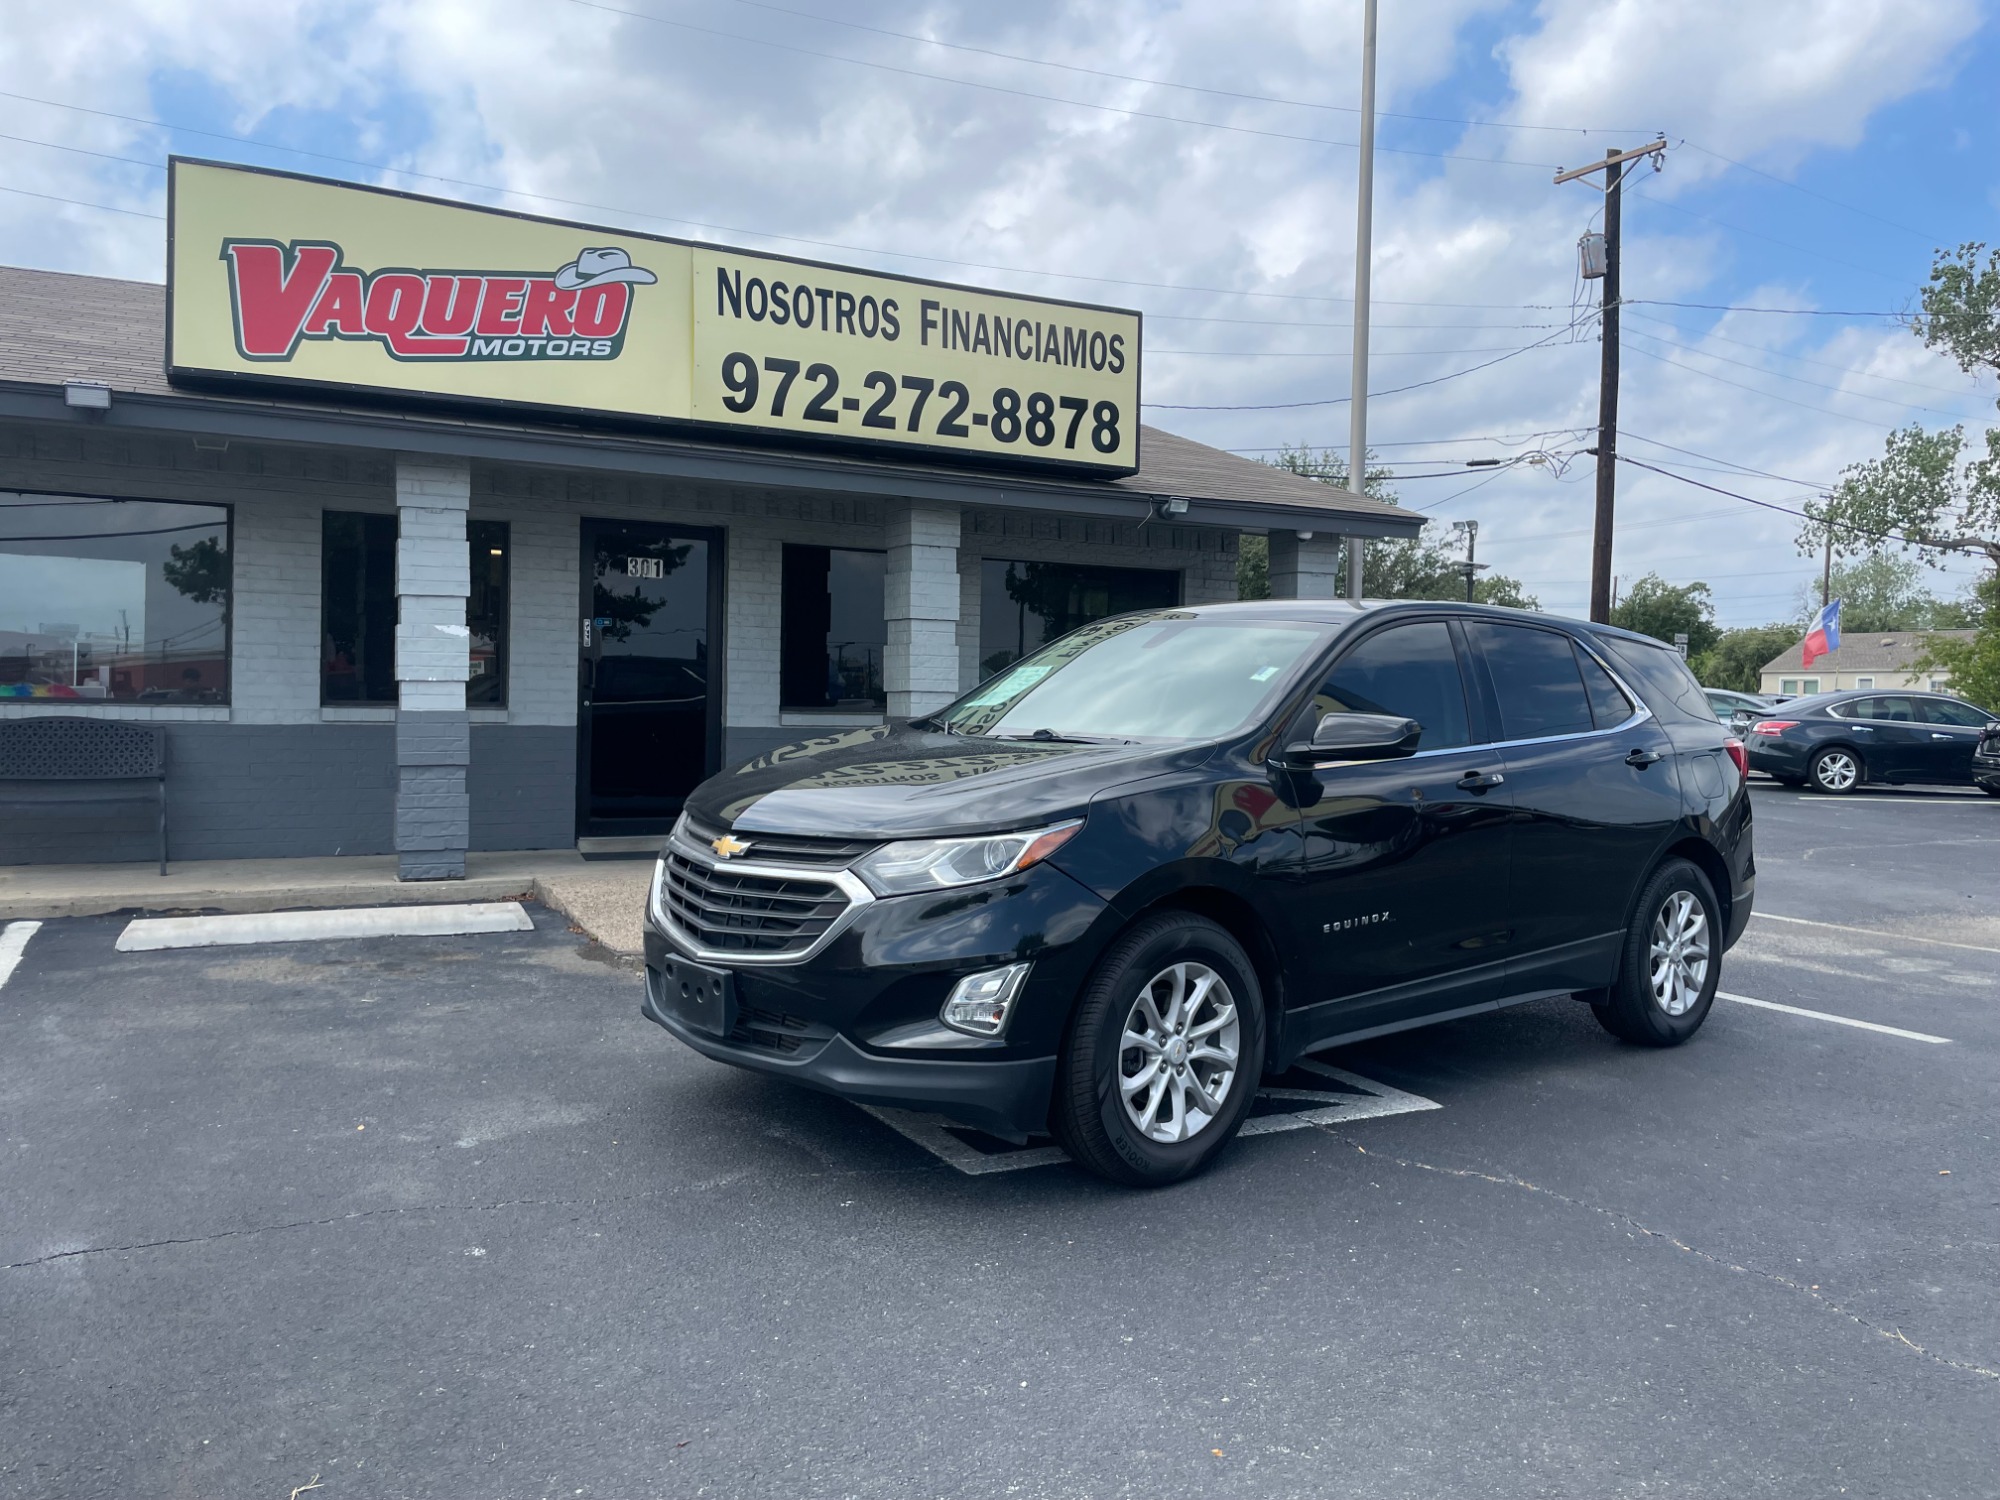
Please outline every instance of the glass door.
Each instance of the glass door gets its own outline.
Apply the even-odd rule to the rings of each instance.
[[[690,791],[720,764],[720,682],[713,654],[720,647],[721,547],[719,533],[649,523],[585,519],[582,524],[578,810],[579,835],[664,833]]]

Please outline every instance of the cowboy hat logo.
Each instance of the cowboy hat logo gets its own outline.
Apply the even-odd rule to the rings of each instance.
[[[650,271],[633,265],[627,251],[616,247],[584,248],[573,262],[558,269],[554,275],[555,287],[566,291],[586,289],[595,285],[614,282],[648,285],[656,283],[657,277]]]

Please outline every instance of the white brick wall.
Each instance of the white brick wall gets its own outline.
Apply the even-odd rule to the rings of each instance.
[[[1271,531],[1269,535],[1269,568],[1270,590],[1272,598],[1324,599],[1345,597],[1345,575],[1341,560],[1341,544],[1338,536],[1317,534],[1309,539],[1301,539],[1294,531]]]

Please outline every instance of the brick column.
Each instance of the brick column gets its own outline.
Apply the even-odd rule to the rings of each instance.
[[[885,597],[887,636],[884,671],[889,717],[916,717],[935,710],[957,696],[960,670],[957,633],[962,590],[957,563],[962,518],[955,505],[911,503],[890,504],[885,529],[888,551]]]
[[[399,536],[397,559],[398,623],[396,637],[398,787],[395,814],[395,840],[401,880],[463,879],[469,835],[469,807],[466,782],[470,743],[465,687],[469,672],[469,633],[465,618],[470,574],[466,524],[471,478],[469,462],[402,455],[396,465]]]
[[[1301,538],[1294,530],[1268,532],[1270,597],[1282,599],[1330,599],[1344,597],[1346,592],[1339,537],[1330,533]]]

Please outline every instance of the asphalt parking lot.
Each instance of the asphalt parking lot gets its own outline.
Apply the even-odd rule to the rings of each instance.
[[[1334,1072],[1291,1077],[1267,1133],[1240,1141],[1207,1177],[1154,1195],[1115,1190],[1043,1155],[1005,1162],[979,1142],[924,1131],[702,1060],[638,1017],[638,980],[542,910],[525,933],[118,953],[122,917],[49,922],[29,938],[0,1002],[0,1495],[19,1496],[321,1497],[758,1496],[1973,1496],[2000,1486],[2000,799],[1887,790],[1843,800],[1757,787],[1760,916],[1723,970],[1726,1000],[1690,1046],[1660,1054],[1616,1044],[1576,1002],[1552,1001],[1326,1054]]]

